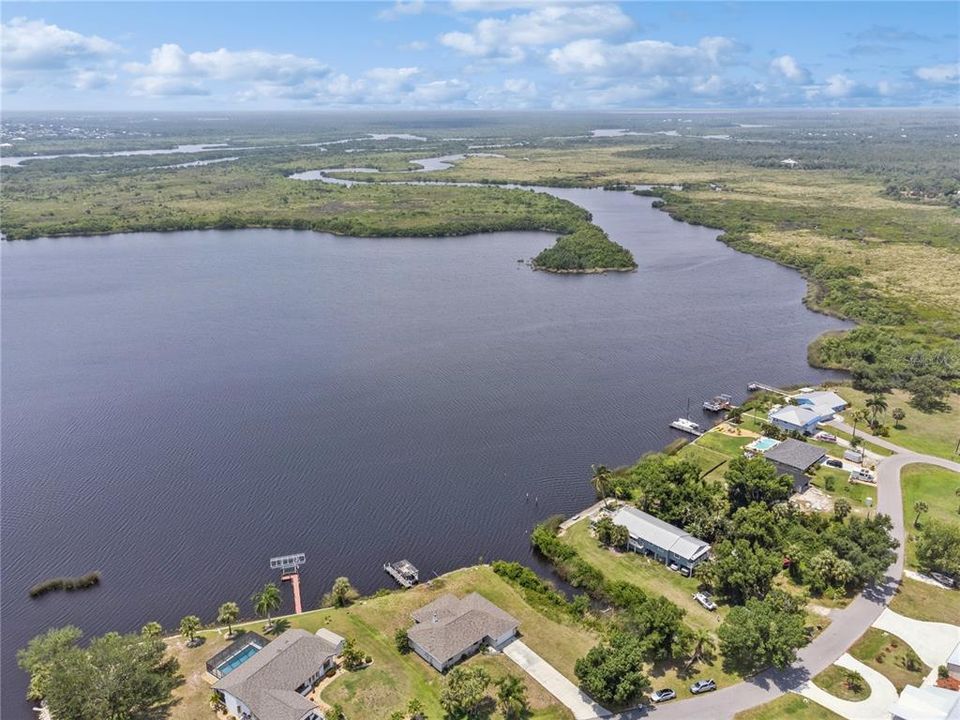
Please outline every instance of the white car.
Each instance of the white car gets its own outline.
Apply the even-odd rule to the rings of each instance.
[[[676,698],[676,693],[673,689],[666,688],[653,692],[650,696],[651,700],[655,703],[663,702],[669,700]]]
[[[710,611],[715,611],[718,607],[712,599],[712,594],[705,592],[699,592],[693,595],[693,597],[701,606]]]
[[[837,437],[831,433],[823,432],[818,432],[813,438],[824,442],[829,442],[833,443],[837,442]]]

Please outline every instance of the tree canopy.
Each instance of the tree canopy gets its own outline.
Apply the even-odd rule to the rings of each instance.
[[[583,657],[577,660],[575,667],[575,673],[583,689],[599,702],[616,706],[624,706],[639,699],[642,694],[650,689],[651,685],[648,677],[644,672],[644,653],[640,638],[634,635],[621,632],[617,632],[593,648]]]
[[[730,668],[743,673],[750,673],[772,665],[781,669],[795,660],[796,650],[809,642],[809,635],[804,622],[803,601],[779,590],[772,590],[763,600],[751,599],[743,606],[733,608],[718,630],[721,651]]]
[[[750,458],[738,456],[729,462],[725,473],[728,489],[728,498],[732,508],[744,507],[756,502],[765,503],[768,507],[787,500],[793,492],[793,479],[787,474],[778,475],[774,465],[761,456]]]

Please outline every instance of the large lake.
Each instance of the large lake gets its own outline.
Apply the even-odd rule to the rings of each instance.
[[[821,332],[843,326],[802,306],[805,283],[797,273],[716,243],[716,232],[675,222],[632,193],[572,189],[553,192],[588,208],[602,227],[637,256],[637,273],[562,277],[517,264],[553,242],[547,233],[508,233],[437,239],[355,239],[308,232],[251,230],[136,234],[5,243],[2,248],[2,617],[2,717],[30,717],[22,698],[27,678],[15,668],[14,650],[47,626],[74,622],[89,633],[136,629],[152,618],[173,629],[185,613],[213,621],[218,603],[233,599],[250,615],[249,595],[276,575],[267,568],[270,556],[304,551],[304,601],[312,607],[337,575],[347,575],[365,592],[390,584],[382,562],[409,557],[425,578],[482,559],[507,558],[533,563],[526,536],[536,522],[553,513],[571,514],[591,503],[590,464],[622,465],[675,438],[668,422],[720,391],[743,398],[747,382],[813,383],[832,376],[807,366],[806,345]],[[27,588],[43,578],[101,570],[104,583],[95,590],[28,600]]]

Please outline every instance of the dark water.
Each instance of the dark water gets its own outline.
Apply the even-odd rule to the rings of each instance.
[[[73,622],[91,633],[136,629],[153,618],[172,629],[189,612],[212,622],[219,602],[236,599],[249,615],[249,596],[274,576],[267,564],[269,556],[305,551],[304,598],[308,607],[343,573],[365,592],[389,584],[381,563],[408,556],[427,577],[485,557],[532,561],[525,535],[537,521],[553,513],[571,514],[592,502],[590,463],[624,464],[676,437],[666,425],[692,403],[726,390],[742,399],[747,382],[812,383],[829,376],[806,365],[806,346],[817,334],[840,325],[801,306],[804,284],[797,273],[731,250],[714,240],[715,232],[678,223],[631,194],[584,190],[557,190],[592,211],[596,221],[637,256],[639,272],[601,276],[559,276],[534,272],[516,262],[553,242],[545,233],[512,233],[443,239],[358,239],[295,231],[182,232],[5,243],[2,249],[2,686],[2,717],[26,717],[25,676],[15,668],[14,650],[47,626]],[[28,600],[26,588],[40,579],[98,570],[104,584],[91,591]]]

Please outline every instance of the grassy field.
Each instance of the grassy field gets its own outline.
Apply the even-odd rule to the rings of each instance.
[[[781,720],[786,717],[795,720],[843,720],[841,716],[806,698],[792,693],[788,693],[773,701],[737,714],[734,720]]]
[[[890,428],[889,441],[918,452],[956,460],[960,459],[956,452],[958,442],[960,442],[960,395],[951,395],[947,399],[951,409],[947,412],[925,413],[909,406],[909,394],[899,390],[895,390],[886,395],[889,408],[882,421]],[[849,415],[854,410],[863,409],[865,401],[870,395],[848,387],[840,387],[835,390],[851,404],[851,408],[844,412]],[[907,414],[900,427],[895,427],[890,412],[895,408],[901,408]]]
[[[842,497],[850,501],[853,513],[865,517],[876,510],[877,491],[875,486],[849,482],[849,473],[822,465],[817,471],[811,483],[835,500]],[[828,477],[833,478],[835,488],[831,491],[826,489],[826,481]],[[866,505],[866,499],[871,497],[871,508]]]
[[[932,622],[946,622],[954,624],[960,624],[960,590],[951,590],[939,588],[926,583],[904,578],[889,607],[896,612],[915,619]]]
[[[937,521],[960,526],[960,497],[956,493],[960,486],[960,474],[936,466],[919,464],[907,466],[901,473],[901,484],[903,496],[905,526],[907,533],[906,554],[905,559],[909,566],[916,567],[916,535],[926,522]],[[918,501],[926,502],[929,510],[920,516],[919,526],[913,525],[917,515],[913,505]]]
[[[869,684],[857,673],[856,674],[860,679],[860,687],[857,691],[852,689],[847,685],[848,670],[836,665],[831,665],[813,678],[813,682],[823,690],[840,699],[855,702],[867,699],[871,692]]]
[[[524,642],[574,682],[574,662],[595,644],[597,637],[580,626],[549,620],[530,607],[513,588],[501,579],[486,565],[456,571],[431,584],[362,601],[346,609],[324,609],[289,618],[292,626],[314,631],[320,627],[326,627],[346,637],[353,637],[361,649],[373,657],[372,666],[354,673],[342,672],[321,692],[324,702],[342,704],[348,716],[376,720],[388,717],[391,712],[403,709],[411,698],[418,697],[426,708],[428,717],[443,717],[438,701],[443,677],[412,652],[401,656],[396,650],[393,637],[396,628],[411,626],[410,612],[447,592],[461,596],[470,592],[479,592],[520,621],[520,631]],[[199,649],[187,649],[178,641],[172,641],[172,650],[181,661],[188,682],[176,692],[181,701],[173,716],[173,720],[195,720],[205,714],[196,714],[207,707],[210,686],[203,680],[203,662],[225,643],[215,632],[207,632],[208,642]],[[482,663],[496,676],[506,673],[514,674],[527,684],[535,719],[556,720],[568,718],[568,712],[507,658],[486,656],[472,659],[470,663]],[[262,621],[240,625],[259,632]]]
[[[899,637],[875,628],[871,628],[847,651],[854,657],[887,677],[895,686],[899,693],[907,684],[919,686],[930,670],[920,659],[909,645]],[[914,671],[908,668],[909,663],[913,663]]]

